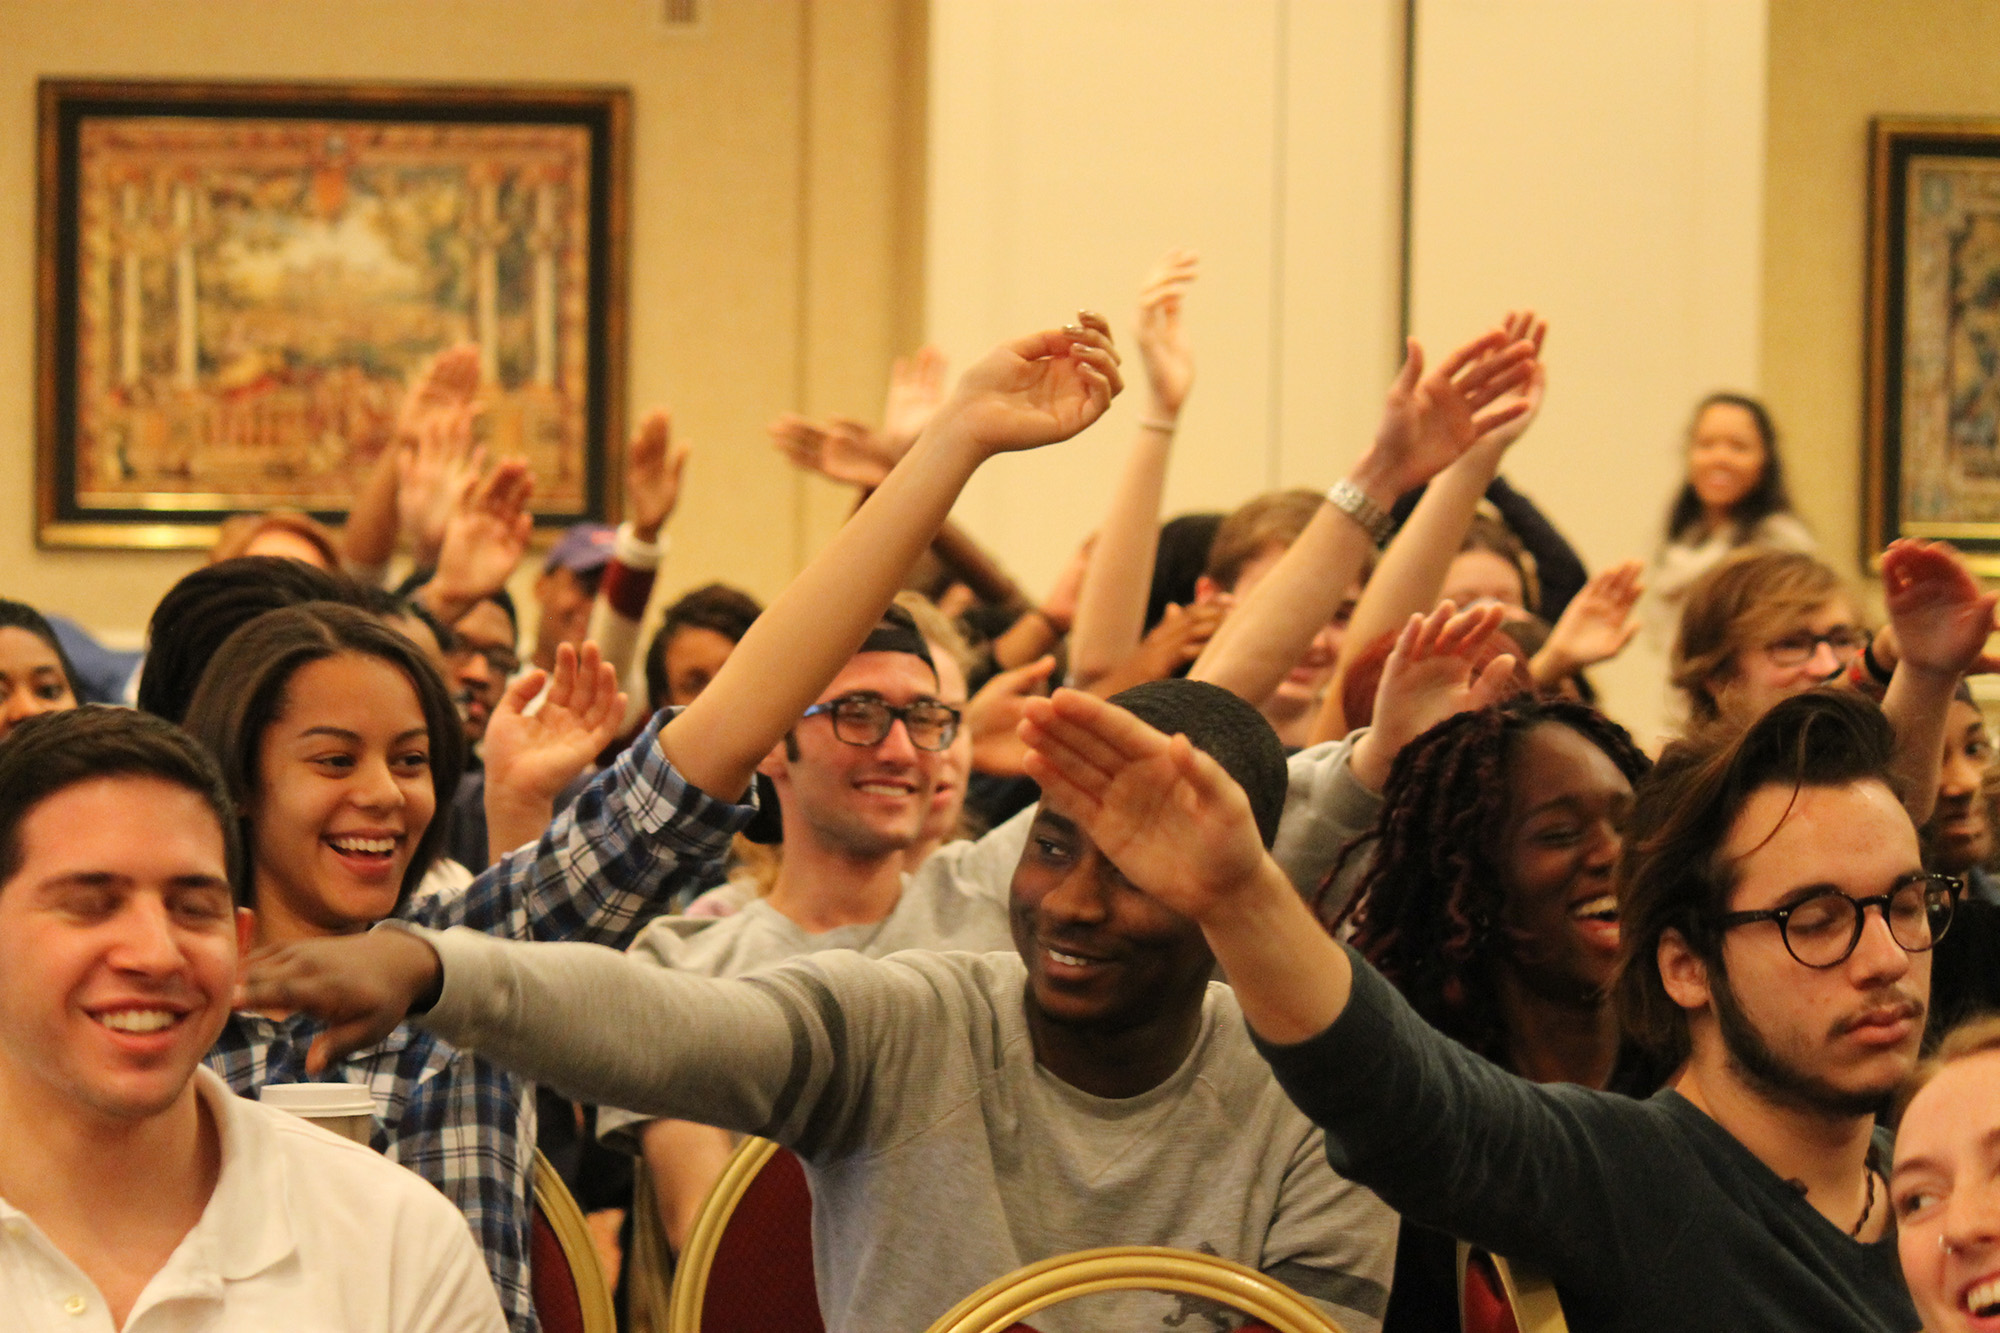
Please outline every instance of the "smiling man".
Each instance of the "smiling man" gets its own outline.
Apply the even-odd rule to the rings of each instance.
[[[89,708],[24,723],[0,747],[0,1011],[0,1298],[11,1330],[247,1330],[294,1327],[304,1311],[334,1327],[383,1333],[503,1329],[497,1298],[459,1213],[417,1176],[288,1115],[239,1098],[199,1063],[227,1019],[251,916],[235,907],[231,882],[244,874],[226,793],[210,760],[176,728],[137,711]]]
[[[1353,1330],[1378,1329],[1394,1255],[1394,1217],[1372,1194],[1333,1174],[1318,1132],[1288,1103],[1251,1046],[1239,1012],[1193,922],[1146,898],[1094,844],[1071,811],[1054,801],[1039,810],[1011,886],[1017,954],[905,953],[878,960],[843,951],[815,954],[733,981],[694,976],[594,949],[514,945],[462,932],[389,931],[287,951],[251,976],[253,1002],[302,1006],[332,1021],[336,1042],[363,1041],[432,990],[438,999],[418,1022],[575,1095],[773,1137],[801,1155],[812,1184],[821,1306],[830,1330],[925,1327],[971,1290],[1027,1262],[1095,1245],[1159,1244],[1213,1252],[1278,1276]],[[1114,702],[1210,754],[1249,791],[1258,832],[1268,844],[1285,797],[1286,764],[1274,734],[1253,708],[1217,687],[1174,679],[1138,687]],[[1219,1308],[1136,1292],[1084,1310],[1084,1325],[1037,1315],[1044,1333],[1098,1326],[1216,1333],[1239,1322]]]
[[[1430,1029],[1374,970],[1318,928],[1210,763],[1090,700],[1067,692],[1031,711],[1037,776],[1148,891],[1202,925],[1280,1082],[1325,1134],[1332,1163],[1414,1219],[1550,1273],[1572,1329],[1914,1330],[1920,1323],[1902,1283],[1873,1115],[1914,1066],[1923,1022],[1931,946],[1951,920],[1952,889],[1922,872],[1914,827],[1888,781],[1892,734],[1876,706],[1848,693],[1821,691],[1778,703],[1745,733],[1670,750],[1641,792],[1626,834],[1620,1003],[1629,1027],[1679,1075],[1648,1101],[1522,1080]],[[1403,671],[1409,631],[1384,677]]]

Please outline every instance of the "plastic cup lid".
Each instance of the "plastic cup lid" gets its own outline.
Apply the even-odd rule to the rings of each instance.
[[[357,1084],[334,1083],[267,1084],[258,1091],[261,1103],[302,1116],[323,1116],[372,1115],[375,1109],[372,1096],[368,1088]]]

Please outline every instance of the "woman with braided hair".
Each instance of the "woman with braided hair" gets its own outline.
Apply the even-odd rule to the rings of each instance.
[[[1608,994],[1619,947],[1613,879],[1634,784],[1651,766],[1624,729],[1584,705],[1523,695],[1489,708],[1457,714],[1410,742],[1393,761],[1375,828],[1347,854],[1373,854],[1358,890],[1332,921],[1435,1028],[1512,1072],[1540,1081],[1564,1081],[1640,1094],[1651,1093],[1659,1079],[1623,1050]],[[1453,1240],[1405,1222],[1384,1333],[1460,1329]]]

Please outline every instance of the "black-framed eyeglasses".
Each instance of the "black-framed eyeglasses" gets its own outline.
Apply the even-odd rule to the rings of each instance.
[[[1846,960],[1858,945],[1869,906],[1878,906],[1894,941],[1907,952],[1923,952],[1932,948],[1948,929],[1964,881],[1954,875],[1915,872],[1897,881],[1886,894],[1856,898],[1829,886],[1782,908],[1722,913],[1711,919],[1719,930],[1765,921],[1776,922],[1788,952],[1800,963],[1814,969],[1830,968]]]
[[[1869,637],[1863,630],[1849,626],[1840,626],[1823,635],[1803,631],[1787,635],[1764,645],[1764,653],[1775,665],[1788,668],[1804,665],[1812,659],[1821,643],[1830,648],[1838,661],[1843,664],[1848,662],[1868,644]]]
[[[920,699],[898,708],[880,696],[866,692],[841,696],[807,708],[802,716],[829,715],[836,738],[845,743],[861,747],[877,745],[887,737],[894,722],[901,719],[914,747],[929,751],[947,750],[957,735],[961,719],[960,710],[935,699]]]

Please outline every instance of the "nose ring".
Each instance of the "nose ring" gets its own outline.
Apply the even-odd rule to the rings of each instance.
[[[1938,1237],[1938,1246],[1940,1253],[1948,1255],[1955,1252],[1956,1248],[1945,1234],[1941,1233]]]

